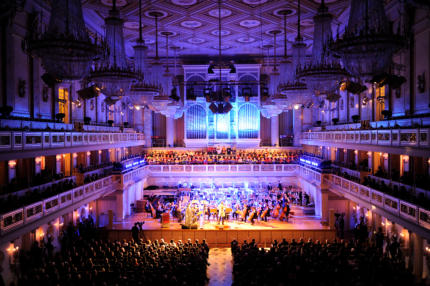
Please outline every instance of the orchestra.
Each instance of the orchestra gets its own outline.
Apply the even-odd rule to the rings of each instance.
[[[226,222],[233,221],[243,223],[249,223],[253,225],[257,222],[268,222],[268,219],[283,221],[288,222],[288,219],[291,214],[291,204],[297,204],[302,205],[303,202],[309,203],[309,196],[297,188],[292,186],[285,187],[280,183],[276,188],[270,185],[263,189],[235,188],[218,188],[214,186],[210,188],[179,189],[178,194],[173,202],[171,200],[165,201],[161,198],[148,202],[153,218],[160,218],[162,212],[169,212],[180,222],[187,228],[203,228],[204,223],[213,222],[222,225]]]

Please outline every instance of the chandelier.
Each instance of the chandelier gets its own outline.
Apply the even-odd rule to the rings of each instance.
[[[336,41],[331,46],[332,51],[341,57],[343,63],[348,72],[357,77],[363,78],[368,80],[374,76],[382,74],[387,71],[391,63],[393,53],[402,47],[404,43],[404,38],[400,35],[400,31],[394,33],[392,28],[389,23],[385,14],[384,5],[382,0],[351,0],[349,20],[343,36],[340,39],[338,34]]]
[[[292,68],[289,69],[290,71],[286,73],[285,79],[278,87],[279,95],[279,99],[290,99],[291,103],[297,103],[304,96],[309,93],[306,85],[303,81],[299,80],[296,76],[296,68],[304,64],[306,45],[303,41],[301,34],[300,19],[301,12],[300,11],[300,0],[298,0],[298,14],[297,31],[297,35],[295,41],[292,46]],[[286,19],[284,15],[284,33],[286,34]],[[286,49],[286,44],[285,42],[284,48]],[[286,37],[285,37],[284,37],[286,42]]]
[[[151,98],[157,95],[158,97],[160,89],[158,85],[154,84],[148,80],[149,74],[147,71],[149,69],[146,64],[146,55],[148,48],[145,44],[142,34],[142,0],[139,0],[139,37],[136,43],[133,47],[135,54],[135,68],[138,75],[138,80],[132,83],[130,91],[134,102],[136,103],[147,97]]]
[[[81,0],[57,0],[51,1],[52,5],[49,24],[46,31],[37,31],[38,29],[30,32],[30,36],[27,40],[27,49],[30,54],[34,54],[41,58],[43,66],[46,72],[57,79],[75,80],[84,78],[89,74],[92,61],[101,51],[101,46],[97,39],[91,40],[86,29],[82,13]]]
[[[138,75],[130,65],[128,64],[125,52],[123,32],[123,21],[119,16],[119,12],[116,8],[116,0],[112,0],[113,8],[109,11],[109,15],[105,20],[105,28],[107,47],[103,58],[100,63],[96,63],[90,74],[90,78],[100,87],[102,92],[106,97],[106,103],[110,105],[114,104],[120,99],[129,91],[132,81],[138,79]]]
[[[341,66],[339,62],[329,51],[328,47],[332,40],[331,23],[333,18],[322,0],[317,13],[314,17],[314,37],[312,51],[312,58],[311,63],[297,67],[297,76],[302,79],[304,79],[309,90],[317,95],[326,95],[336,93],[339,83],[347,74],[346,70]]]
[[[163,88],[163,67],[159,57],[158,42],[158,19],[164,15],[160,12],[156,11],[152,11],[147,14],[154,18],[155,26],[155,57],[146,70],[144,77],[144,84],[148,92],[152,91],[154,96],[162,96],[166,92]]]

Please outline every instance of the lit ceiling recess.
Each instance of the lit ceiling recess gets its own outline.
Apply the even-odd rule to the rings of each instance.
[[[123,32],[123,21],[119,16],[119,12],[116,7],[116,0],[112,0],[112,8],[109,12],[109,16],[105,20],[105,35],[107,46],[107,48],[102,59],[94,64],[94,68],[90,74],[90,79],[100,87],[102,92],[106,97],[105,102],[109,105],[113,105],[129,91],[131,82],[138,79],[138,73],[135,72],[131,65],[128,64],[125,52]]]
[[[329,45],[333,42],[331,24],[333,16],[328,11],[328,9],[322,0],[317,13],[314,17],[314,35],[312,51],[312,58],[311,63],[304,65],[300,65],[297,71],[297,76],[302,79],[304,79],[309,90],[317,96],[321,95],[325,95],[327,100],[333,102],[339,100],[338,88],[340,82],[348,76],[347,71],[341,66],[340,62],[329,49]]]
[[[335,42],[331,46],[331,50],[340,56],[345,67],[352,75],[362,80],[371,81],[373,77],[378,76],[386,72],[390,68],[393,53],[400,49],[405,43],[405,39],[401,33],[399,24],[398,32],[394,32],[385,14],[384,4],[382,0],[351,0],[350,13],[347,26],[342,37],[338,36]]]
[[[48,28],[46,31],[36,30],[31,31],[26,42],[27,51],[31,54],[36,55],[42,59],[42,63],[46,71],[50,76],[59,80],[78,80],[88,76],[93,59],[102,52],[101,40],[96,37],[92,41],[86,29],[82,13],[81,0],[58,0],[52,2],[52,8]],[[42,27],[45,25],[33,25],[33,27]]]

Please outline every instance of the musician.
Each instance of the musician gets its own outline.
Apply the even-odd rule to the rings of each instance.
[[[267,221],[268,216],[270,216],[270,210],[269,206],[266,206],[262,212],[261,216],[261,220],[265,221],[266,223]]]
[[[238,217],[240,210],[240,206],[239,202],[236,202],[236,203],[233,208],[233,219],[237,220],[238,218]]]
[[[224,225],[225,215],[225,207],[223,202],[222,200],[218,208],[218,220],[219,224],[221,221],[223,226]]]

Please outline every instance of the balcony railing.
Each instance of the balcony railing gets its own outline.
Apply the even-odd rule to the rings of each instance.
[[[392,129],[370,130],[333,131],[303,132],[302,135],[302,143],[307,144],[318,144],[322,142],[332,143],[353,144],[365,144],[369,145],[392,146],[401,147],[405,146],[412,147],[419,147],[430,148],[430,129],[426,128],[422,129],[418,128],[416,129]]]
[[[3,235],[15,229],[20,226],[28,224],[59,210],[76,203],[78,203],[89,197],[97,194],[101,194],[108,190],[110,191],[114,190],[113,185],[117,183],[117,179],[113,176],[109,176],[98,180],[59,194],[31,204],[17,209],[13,211],[0,215],[0,234]]]
[[[251,164],[229,165],[219,164],[221,165],[151,165],[147,166],[149,172],[153,174],[163,174],[167,173],[174,174],[182,174],[182,175],[195,173],[196,174],[203,174],[207,173],[210,174],[217,173],[242,174],[254,174],[258,173],[267,175],[270,172],[279,172],[296,173],[298,165],[294,164]]]
[[[114,144],[126,142],[133,142],[141,144],[144,144],[144,134],[138,133],[110,133],[74,132],[70,131],[60,132],[56,131],[50,132],[15,131],[14,131],[0,131],[0,152],[4,152],[30,150],[35,150],[57,148],[68,148],[72,147],[105,144]]]
[[[331,174],[324,178],[324,182],[331,185],[368,203],[377,207],[381,208],[395,216],[412,222],[430,230],[430,211],[409,202],[404,201],[400,199],[349,180],[336,175]]]

